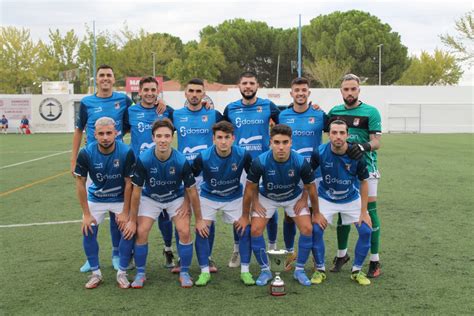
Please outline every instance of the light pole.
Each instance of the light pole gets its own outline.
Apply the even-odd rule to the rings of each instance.
[[[155,78],[155,62],[156,52],[152,52],[153,64],[153,78]]]
[[[379,67],[379,87],[381,84],[381,64],[382,50],[383,44],[378,44],[380,45],[377,45],[379,53],[379,59],[378,57]]]

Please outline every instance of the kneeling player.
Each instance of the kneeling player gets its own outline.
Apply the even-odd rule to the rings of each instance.
[[[310,213],[306,205],[307,196],[302,194],[302,188],[298,185],[301,180],[304,184],[304,189],[308,192],[313,208],[318,212],[317,194],[314,182],[315,178],[310,165],[303,156],[291,150],[292,140],[291,142],[292,132],[291,128],[285,125],[277,125],[271,130],[270,137],[271,150],[259,155],[253,162],[247,177],[247,181],[243,201],[243,213],[237,224],[240,230],[247,227],[249,221],[250,205],[253,204],[253,210],[251,224],[251,245],[256,258],[261,268],[261,273],[256,282],[260,286],[265,286],[272,277],[269,267],[263,231],[268,221],[279,207],[283,208],[288,216],[292,217],[301,233],[298,244],[299,249],[294,277],[302,285],[308,286],[312,284],[304,272],[304,266],[312,248],[312,227]],[[262,178],[262,183],[258,189],[260,178]]]
[[[200,153],[193,163],[193,169],[195,176],[202,172],[203,178],[200,195],[203,218],[209,227],[216,219],[217,211],[222,211],[224,222],[234,224],[242,216],[242,195],[243,187],[240,180],[243,169],[248,172],[252,159],[243,147],[233,145],[235,138],[233,125],[225,120],[213,125],[213,141],[214,145]],[[196,252],[201,270],[201,274],[195,284],[199,286],[204,286],[210,281],[209,264],[210,247],[208,238],[196,233]],[[249,271],[250,255],[250,226],[241,232],[239,247],[241,262],[241,281],[247,285],[254,285],[255,281]]]
[[[95,122],[95,137],[97,141],[89,144],[81,150],[77,158],[74,174],[76,175],[76,187],[79,201],[83,211],[83,220],[82,229],[84,237],[83,245],[92,273],[85,287],[89,289],[97,287],[102,281],[102,276],[99,266],[99,248],[97,240],[98,225],[102,223],[109,211],[118,214],[115,219],[119,227],[123,230],[128,219],[132,187],[130,178],[135,160],[132,150],[124,143],[115,141],[117,133],[114,120],[108,117],[102,117]],[[87,174],[93,183],[86,189]],[[120,241],[120,246],[127,241],[122,237]]]
[[[154,122],[152,129],[153,140],[156,146],[147,150],[140,155],[132,178],[133,187],[131,207],[131,220],[133,221],[137,215],[136,241],[134,252],[137,274],[131,286],[135,288],[142,288],[146,279],[145,273],[146,261],[148,253],[148,235],[155,221],[165,208],[174,223],[179,235],[178,252],[181,259],[180,285],[185,288],[192,287],[193,282],[188,272],[192,259],[193,250],[190,229],[190,203],[194,212],[196,222],[195,226],[198,233],[204,237],[208,235],[208,228],[202,219],[198,194],[195,185],[195,181],[191,168],[184,155],[171,148],[174,128],[172,124],[168,119]],[[124,269],[131,256],[131,248],[127,251],[121,252],[120,270],[117,279],[120,287],[125,288],[130,287]]]
[[[360,271],[370,248],[371,228],[371,220],[367,211],[368,193],[368,187],[367,178],[369,177],[365,161],[351,159],[346,153],[349,145],[346,141],[348,136],[348,126],[344,121],[336,120],[329,125],[329,143],[320,146],[318,150],[314,152],[311,158],[311,164],[314,169],[320,167],[323,180],[319,184],[318,192],[320,213],[313,213],[313,253],[316,264],[316,270],[311,280],[313,284],[320,284],[326,279],[325,268],[325,248],[323,234],[328,222],[331,223],[334,215],[340,213],[343,225],[354,223],[359,233],[359,237],[355,249],[355,258],[352,269],[351,279],[362,285],[370,285],[370,280]],[[360,183],[360,194],[357,186],[358,179]]]

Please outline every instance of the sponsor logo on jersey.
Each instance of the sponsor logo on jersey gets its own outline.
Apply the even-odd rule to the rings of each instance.
[[[310,131],[302,130],[293,130],[293,136],[313,136],[315,135],[315,131],[308,130]]]
[[[276,171],[274,170],[268,170],[268,175],[270,176],[274,176],[276,173]]]
[[[218,167],[210,166],[210,172],[219,172],[219,167],[217,166]]]
[[[313,117],[309,117],[308,120],[309,125],[310,124],[314,124],[315,122],[315,118]]]
[[[95,169],[99,169],[103,168],[103,164],[101,163],[94,163],[94,167]]]
[[[243,119],[240,117],[236,117],[235,122],[236,127],[239,128],[243,125],[255,125],[264,124],[264,120],[262,119]]]
[[[142,113],[138,113],[136,117],[137,119],[141,119],[145,117],[145,113],[141,112]]]
[[[115,105],[115,109],[118,109],[116,110],[120,109],[120,102],[116,102]]]
[[[339,179],[335,177],[331,177],[331,175],[326,175],[324,178],[324,179],[327,184],[332,184],[330,183],[341,185],[348,185],[352,184],[352,180],[348,179]]]
[[[116,169],[117,168],[120,166],[120,160],[118,159],[114,159],[113,161],[113,165]]]
[[[188,117],[180,117],[180,120],[178,121],[183,122],[188,122]]]
[[[233,172],[237,171],[238,167],[236,163],[233,163],[231,166],[232,171],[235,171]]]
[[[208,120],[208,116],[207,115],[203,115],[202,118],[202,122],[207,122]]]
[[[358,126],[360,122],[360,119],[358,118],[354,118],[353,122],[353,126]]]
[[[288,118],[286,121],[287,125],[288,124],[294,123],[295,119],[293,118]]]
[[[290,177],[294,177],[295,174],[294,169],[290,169],[289,171],[288,169],[288,176]]]
[[[155,174],[158,173],[158,169],[154,167],[152,167],[151,169],[150,167],[150,172],[151,174]]]
[[[101,106],[94,108],[94,113],[99,113],[103,111]]]
[[[96,177],[99,182],[102,182],[106,180],[113,180],[120,179],[122,177],[121,174],[106,174],[98,173],[97,172]]]
[[[241,108],[237,108],[235,111],[235,113],[243,113],[243,109]]]
[[[152,128],[152,124],[144,123],[145,122],[140,122],[137,124],[137,128],[140,133],[142,133],[147,130],[151,130]]]
[[[257,106],[257,112],[260,113],[261,113],[263,109],[262,108],[261,106]]]
[[[211,129],[205,128],[187,128],[183,126],[179,129],[181,137],[184,137],[189,134],[189,135],[198,134],[209,134],[210,130]]]
[[[169,169],[169,174],[171,175],[175,175],[175,173],[176,171],[174,166],[171,166]]]
[[[325,162],[325,168],[332,168],[333,166],[333,162]]]

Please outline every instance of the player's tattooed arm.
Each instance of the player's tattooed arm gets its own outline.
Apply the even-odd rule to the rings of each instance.
[[[86,177],[76,176],[76,190],[79,202],[81,206],[83,212],[82,231],[85,236],[88,236],[89,232],[92,234],[93,232],[92,226],[97,224],[96,220],[92,215],[89,208],[87,200]]]
[[[372,227],[372,224],[371,219],[368,212],[368,181],[363,179],[360,183],[361,206],[361,213],[360,215],[358,224],[361,225],[363,221],[364,222],[370,227]]]

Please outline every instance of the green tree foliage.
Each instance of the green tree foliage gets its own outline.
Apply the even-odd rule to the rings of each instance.
[[[433,55],[423,51],[419,59],[417,56],[412,58],[409,68],[404,73],[402,77],[396,83],[400,85],[453,85],[458,83],[463,73],[457,64],[454,56],[440,50],[435,50]]]
[[[200,78],[205,79],[211,82],[217,81],[221,73],[221,69],[225,68],[225,59],[223,54],[218,47],[211,47],[207,45],[206,41],[202,40],[199,44],[194,41],[187,43],[184,48],[184,53],[182,58],[176,58],[167,66],[167,72],[172,79],[176,79],[183,85],[192,78]]]
[[[328,58],[324,58],[319,60],[311,62],[306,60],[303,64],[304,66],[304,72],[309,78],[317,81],[321,87],[326,88],[335,88],[340,86],[341,80],[343,76],[349,72],[350,66],[339,63],[332,59]]]
[[[455,26],[457,33],[456,35],[450,35],[448,34],[439,36],[444,44],[449,47],[458,58],[459,61],[467,63],[471,68],[474,63],[474,20],[473,16],[474,10],[465,14],[463,17],[456,21]]]
[[[408,66],[407,48],[402,45],[399,34],[392,31],[390,26],[381,22],[378,18],[362,11],[352,10],[345,12],[336,12],[326,15],[321,15],[311,20],[310,25],[303,27],[303,42],[306,58],[311,61],[329,58],[350,66],[351,72],[367,79],[367,83],[375,85],[378,81],[378,45],[383,43],[382,70],[382,84],[390,84],[399,79],[403,72]]]
[[[30,36],[30,31],[26,29],[20,29],[13,27],[0,27],[0,44],[2,48],[0,54],[0,93],[22,93],[22,88],[27,88],[31,87],[33,82],[37,80],[36,71],[36,66],[38,61],[39,49],[38,45],[33,42]]]
[[[297,68],[292,66],[297,64],[297,54],[298,36],[296,27],[289,29],[275,29],[275,39],[272,46],[272,55],[271,59],[273,65],[272,76],[270,76],[270,87],[276,86],[276,74],[278,55],[280,55],[278,87],[289,87],[292,79],[297,78]]]
[[[208,26],[201,30],[200,35],[201,39],[207,42],[209,46],[216,46],[222,51],[225,57],[225,64],[217,81],[228,84],[232,84],[236,82],[240,73],[246,70],[253,70],[258,74],[260,83],[266,86],[270,86],[272,78],[274,83],[274,74],[276,70],[276,60],[274,60],[273,44],[275,37],[275,31],[264,22],[250,21],[249,22],[242,19],[226,20],[216,27]]]

